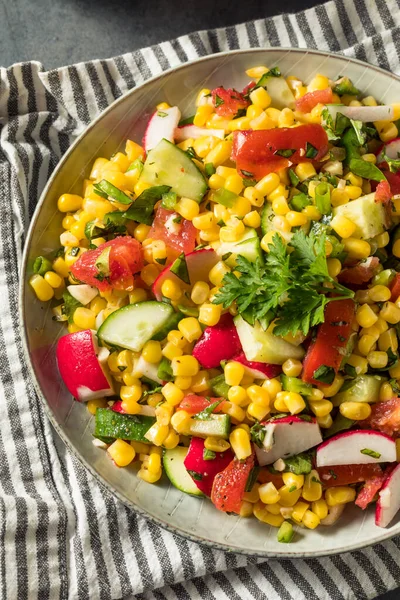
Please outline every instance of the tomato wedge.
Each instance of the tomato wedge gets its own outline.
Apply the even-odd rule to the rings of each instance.
[[[325,321],[318,328],[317,336],[315,342],[311,343],[303,363],[303,373],[302,378],[304,382],[319,384],[322,383],[314,379],[314,374],[316,370],[323,366],[330,367],[337,373],[343,357],[340,350],[345,347],[349,338],[355,313],[355,304],[353,300],[349,299],[337,300],[328,303],[325,309]]]
[[[311,92],[307,93],[302,97],[296,100],[296,109],[300,112],[304,113],[308,113],[318,104],[327,104],[332,103],[333,99],[333,93],[330,87],[323,90],[318,90]]]
[[[260,469],[257,479],[258,482],[263,483],[268,483],[270,482],[274,484],[277,489],[284,485],[283,480],[281,473],[271,473],[267,467]]]
[[[389,287],[390,287],[391,292],[391,296],[390,301],[395,302],[400,295],[400,273],[397,273]]]
[[[102,291],[113,289],[119,289],[128,290],[133,288],[134,279],[133,275],[141,270],[143,266],[143,257],[141,245],[138,241],[129,236],[119,237],[102,244],[95,249],[83,253],[77,261],[72,265],[71,270],[74,277],[80,281],[95,287]],[[104,267],[109,273],[106,277],[95,264],[101,255],[105,256],[106,263]],[[108,257],[103,253],[109,247],[111,247]]]
[[[370,503],[374,500],[377,493],[381,488],[389,472],[394,468],[390,465],[386,470],[375,476],[369,479],[367,479],[364,485],[358,494],[355,503],[358,506],[364,511]]]
[[[349,465],[342,465],[323,467],[317,468],[320,480],[324,487],[346,486],[351,484],[360,483],[378,476],[382,475],[382,470],[379,464],[353,464]]]
[[[376,188],[375,195],[375,202],[381,203],[385,204],[389,202],[392,197],[391,187],[388,181],[383,180],[379,182]]]
[[[177,213],[163,208],[158,208],[151,228],[147,237],[150,238],[164,241],[167,246],[179,252],[189,253],[193,251],[196,245],[196,239],[197,231],[191,222],[180,217]],[[174,227],[166,225],[171,216],[178,219],[176,231]]]
[[[395,397],[390,400],[383,402],[379,402],[371,405],[371,415],[364,421],[358,423],[362,427],[369,427],[391,436],[399,437],[400,431],[400,398]]]
[[[239,514],[242,501],[249,475],[254,465],[255,456],[253,452],[246,460],[240,461],[236,458],[221,472],[215,476],[211,493],[211,500],[218,510],[225,512],[231,512]]]
[[[250,101],[245,98],[243,94],[234,89],[226,89],[222,87],[219,87],[212,90],[212,99],[215,111],[219,116],[226,117],[235,117],[239,111],[246,108],[250,105]]]
[[[345,285],[361,285],[370,281],[370,280],[375,274],[377,268],[379,264],[379,259],[376,257],[370,257],[363,262],[359,262],[356,266],[345,268],[339,273],[338,278],[339,282]]]
[[[254,178],[258,180],[269,173],[278,171],[292,164],[297,164],[301,162],[319,161],[327,152],[328,148],[327,134],[320,124],[306,124],[293,128],[279,128],[268,130],[258,130],[234,131],[233,136],[233,146],[231,158],[235,161],[238,172],[242,177]],[[285,151],[286,157],[277,153]]]
[[[213,413],[221,412],[223,406],[224,398],[205,398],[205,397],[193,394],[188,394],[180,403],[177,408],[179,410],[184,410],[190,414],[194,415],[202,411],[212,404],[217,401],[221,401],[221,403],[213,409]]]

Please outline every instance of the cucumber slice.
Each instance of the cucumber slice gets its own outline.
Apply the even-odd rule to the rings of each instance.
[[[356,378],[345,383],[343,387],[346,386],[344,390],[335,395],[331,400],[334,406],[338,406],[344,402],[349,401],[357,402],[374,403],[379,400],[379,392],[382,385],[388,378],[377,375],[361,375]]]
[[[200,203],[207,190],[207,183],[202,173],[188,155],[182,150],[166,139],[162,139],[148,154],[139,181],[153,185],[167,185],[171,187],[171,191],[176,193],[179,197],[186,197],[194,200]]]
[[[234,242],[222,242],[217,250],[217,255],[221,257],[228,255],[225,261],[228,266],[235,268],[237,256],[240,255],[245,257],[251,262],[255,262],[257,257],[262,260],[262,255],[259,238],[255,229],[250,228],[246,228],[246,230],[238,241]]]
[[[122,347],[136,352],[141,350],[146,342],[159,332],[174,312],[173,308],[170,304],[154,301],[144,301],[144,302],[128,305],[114,312],[106,319],[97,332],[99,339],[107,344]]]
[[[228,439],[230,430],[230,419],[229,415],[221,414],[211,414],[209,419],[205,420],[193,418],[190,427],[190,434],[197,437],[206,438],[209,436],[216,436],[224,439]]]
[[[282,373],[281,378],[282,387],[284,391],[299,393],[299,394],[307,396],[310,395],[312,389],[312,385],[304,382],[302,380],[295,377],[283,375]]]
[[[134,415],[129,415],[115,412],[109,408],[97,408],[95,418],[95,429],[94,436],[101,439],[106,438],[132,440],[149,444],[149,440],[144,435],[157,420],[153,417]]]
[[[176,448],[167,450],[164,452],[163,461],[164,470],[171,483],[179,490],[185,493],[195,496],[205,496],[198,488],[184,465],[184,462],[189,448],[176,446]]]
[[[176,329],[179,322],[184,318],[184,314],[181,312],[174,312],[165,323],[161,329],[154,335],[153,335],[152,339],[157,341],[161,341],[165,339],[170,331]]]
[[[372,238],[384,232],[387,227],[387,219],[385,210],[383,204],[375,201],[375,193],[371,193],[348,203],[334,208],[332,212],[334,217],[339,216],[344,216],[352,221],[356,226],[353,236],[357,238],[366,239]]]
[[[223,373],[211,379],[209,383],[212,393],[217,397],[222,397],[228,400],[228,394],[230,387],[226,382]]]
[[[264,331],[258,321],[253,327],[245,321],[239,314],[234,320],[235,326],[247,360],[275,364],[282,364],[289,358],[301,360],[304,356],[305,352],[301,345],[296,346],[273,334],[270,330]]]

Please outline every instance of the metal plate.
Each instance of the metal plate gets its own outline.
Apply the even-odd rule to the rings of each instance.
[[[276,542],[276,529],[252,519],[243,519],[218,512],[209,501],[188,496],[171,487],[165,478],[159,485],[148,484],[138,479],[133,468],[117,469],[105,453],[92,445],[93,418],[85,407],[72,399],[60,379],[55,361],[55,347],[58,339],[66,330],[51,319],[50,305],[43,305],[36,299],[27,282],[30,277],[33,259],[59,247],[59,237],[62,217],[56,206],[58,197],[65,192],[80,192],[83,178],[88,175],[93,160],[99,156],[107,157],[124,146],[125,139],[141,140],[149,116],[158,102],[166,101],[171,105],[179,105],[185,117],[193,113],[194,100],[200,87],[212,88],[221,85],[241,89],[248,81],[244,70],[256,65],[279,66],[284,75],[294,74],[307,82],[317,73],[323,73],[333,79],[340,75],[349,77],[367,95],[374,95],[382,102],[392,103],[400,100],[400,78],[382,70],[341,56],[314,51],[283,49],[256,49],[215,55],[181,66],[155,78],[134,89],[114,103],[90,125],[65,155],[54,172],[43,193],[32,221],[26,244],[21,281],[20,308],[26,356],[38,394],[54,427],[67,446],[99,481],[126,505],[170,530],[196,541],[207,543],[216,548],[264,557],[317,557],[357,549],[389,538],[400,533],[399,518],[387,530],[375,527],[373,510],[362,512],[355,507],[348,507],[339,523],[333,527],[320,527],[313,531],[299,530],[294,544],[289,546]]]

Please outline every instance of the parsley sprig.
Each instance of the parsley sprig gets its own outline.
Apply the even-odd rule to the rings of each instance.
[[[306,336],[312,327],[324,321],[324,309],[328,302],[344,298],[354,297],[354,292],[341,285],[330,276],[328,271],[325,248],[325,234],[317,236],[313,233],[307,236],[303,231],[296,231],[287,247],[279,234],[274,235],[264,262],[257,258],[254,264],[242,256],[238,256],[235,270],[240,274],[239,278],[234,272],[225,274],[219,293],[214,297],[213,302],[227,308],[236,301],[239,314],[252,325],[258,320],[264,329],[275,319],[274,335],[284,336],[290,333],[295,334],[300,331]]]

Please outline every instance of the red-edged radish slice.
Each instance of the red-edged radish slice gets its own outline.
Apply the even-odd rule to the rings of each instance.
[[[392,121],[394,117],[394,110],[391,105],[375,106],[349,106],[332,104],[327,106],[328,110],[334,122],[338,113],[342,114],[350,119],[357,120],[364,122],[385,121]]]
[[[280,459],[288,458],[289,456],[296,455],[309,449],[321,443],[322,438],[319,426],[315,418],[310,421],[306,421],[297,416],[288,416],[265,423],[265,435],[262,448],[255,446],[256,455],[260,466],[269,465]]]
[[[146,152],[148,152],[155,147],[163,138],[173,143],[174,141],[174,133],[181,117],[181,113],[178,107],[174,106],[167,109],[156,110],[149,121],[143,138],[143,142]]]
[[[192,354],[204,368],[208,369],[219,367],[222,360],[228,360],[242,351],[240,341],[231,315],[227,313],[222,315],[217,325],[207,327],[193,349]]]
[[[393,519],[400,508],[400,464],[398,464],[388,476],[385,481],[380,491],[376,506],[375,519],[375,524],[380,527],[387,527]]]
[[[211,269],[218,261],[218,257],[216,253],[213,249],[201,249],[190,253],[185,256],[186,263],[190,282],[190,286],[184,282],[171,271],[171,269],[177,261],[175,261],[163,270],[153,284],[152,290],[157,300],[162,301],[162,296],[161,289],[163,282],[167,279],[173,279],[183,290],[187,290],[197,282],[200,281],[208,281],[208,276]]]
[[[358,464],[363,464],[385,462],[392,462],[396,461],[396,445],[394,440],[386,434],[372,430],[357,430],[353,431],[348,431],[335,435],[324,442],[317,448],[316,457],[316,466],[320,467],[337,465]]]
[[[114,391],[110,382],[107,378],[99,360],[103,360],[101,351],[98,347],[95,333],[91,330],[84,330],[66,335],[59,340],[57,347],[56,354],[59,371],[64,382],[70,393],[79,401],[84,402],[98,398],[113,395]]]
[[[79,284],[77,285],[71,285],[67,286],[67,290],[71,295],[74,298],[84,306],[90,303],[92,299],[94,299],[98,294],[98,289],[87,284]]]
[[[195,437],[192,437],[187,455],[184,461],[184,465],[189,472],[194,474],[192,477],[195,484],[205,495],[210,496],[214,479],[217,474],[223,471],[234,458],[233,452],[229,449],[224,452],[216,452],[214,459],[208,460],[204,460],[204,439]]]
[[[175,130],[175,139],[177,143],[184,141],[188,139],[197,139],[204,136],[211,136],[216,137],[223,140],[226,132],[222,129],[209,129],[196,126],[192,124],[181,126]]]
[[[400,155],[400,137],[395,139],[388,142],[380,147],[377,156],[377,165],[385,161],[383,154],[385,153],[388,158],[395,159],[399,159]]]
[[[281,374],[282,370],[282,366],[278,365],[247,360],[244,353],[241,354],[232,358],[232,360],[242,364],[245,370],[245,373],[257,379],[270,379],[276,377]]]

